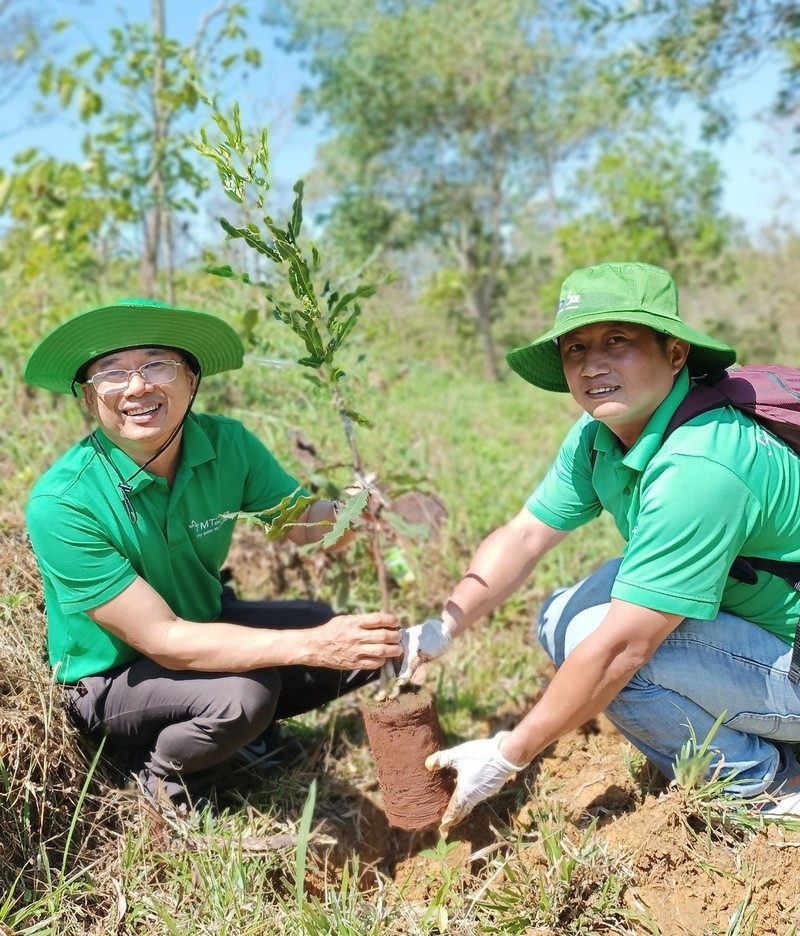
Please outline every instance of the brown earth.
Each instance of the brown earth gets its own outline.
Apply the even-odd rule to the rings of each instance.
[[[467,821],[451,830],[450,840],[459,846],[447,859],[450,866],[470,865],[495,839],[490,827],[505,824],[523,834],[535,828],[535,818],[545,804],[548,812],[563,811],[563,835],[576,849],[593,821],[592,841],[607,850],[610,869],[628,879],[623,902],[631,911],[644,912],[654,921],[661,936],[704,936],[711,933],[792,934],[800,931],[800,836],[773,824],[750,833],[726,832],[722,825],[707,826],[685,794],[655,777],[653,791],[643,796],[641,778],[634,779],[621,754],[628,744],[603,716],[586,731],[573,732],[556,743],[528,771],[509,786],[533,791],[520,808],[504,810],[491,801],[477,808]],[[408,899],[424,899],[425,892],[415,894],[415,883],[436,878],[430,860],[410,853],[393,868],[396,882],[406,882]],[[547,869],[548,859],[542,847],[520,850],[513,860]],[[754,928],[728,929],[736,913],[755,918]]]
[[[370,748],[374,759],[384,812],[393,827],[411,831],[427,829],[438,824],[454,790],[454,778],[449,770],[428,771],[424,765],[425,758],[444,747],[434,695],[424,688],[416,692],[405,692],[394,698],[367,700],[361,707]]]

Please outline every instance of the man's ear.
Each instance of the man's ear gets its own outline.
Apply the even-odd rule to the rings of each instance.
[[[677,338],[673,338],[669,349],[670,358],[674,373],[677,374],[685,364],[691,346],[687,341]]]
[[[96,416],[96,395],[93,387],[89,384],[82,384],[81,387],[82,401],[90,415]]]

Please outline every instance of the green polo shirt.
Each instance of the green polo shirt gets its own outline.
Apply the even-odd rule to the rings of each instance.
[[[179,617],[204,623],[218,617],[221,607],[220,570],[230,547],[235,520],[223,515],[240,511],[269,513],[283,498],[299,490],[297,481],[287,474],[259,440],[234,419],[190,413],[183,428],[181,459],[171,490],[164,478],[143,471],[132,479],[129,497],[138,519],[132,524],[117,484],[137,472],[137,464],[98,430],[98,440],[113,462],[113,467],[88,436],[67,452],[38,481],[31,492],[26,514],[29,535],[42,574],[47,614],[49,658],[59,681],[72,682],[137,658],[139,653],[93,622],[85,613],[117,596],[139,576],[149,583]]]
[[[751,418],[731,406],[705,414],[678,428],[662,443],[663,431],[690,387],[686,370],[680,373],[671,392],[654,413],[634,446],[624,453],[615,435],[604,425],[585,415],[571,428],[549,472],[527,502],[528,509],[545,524],[564,531],[577,528],[606,510],[610,512],[626,545],[612,595],[643,607],[705,620],[712,620],[721,609],[759,624],[791,645],[800,611],[800,595],[780,578],[761,572],[755,585],[745,585],[727,576],[737,555],[800,561],[800,457]]]

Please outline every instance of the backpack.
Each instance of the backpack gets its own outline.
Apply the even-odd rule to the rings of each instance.
[[[696,416],[724,406],[729,405],[745,412],[790,446],[800,456],[800,370],[778,365],[748,365],[693,379],[692,388],[669,422],[663,437],[665,439],[677,428]],[[744,584],[756,584],[758,571],[765,571],[783,578],[796,590],[800,592],[800,563],[739,556],[734,562],[729,574]],[[800,684],[800,619],[796,627],[789,678],[794,685]]]

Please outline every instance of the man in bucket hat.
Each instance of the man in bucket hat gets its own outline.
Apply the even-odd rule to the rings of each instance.
[[[626,543],[624,554],[578,584],[552,595],[539,612],[538,638],[558,669],[544,695],[513,730],[430,755],[428,768],[454,767],[458,783],[441,825],[444,832],[560,736],[602,712],[667,776],[673,777],[676,757],[692,732],[702,742],[720,716],[708,775],[718,772],[728,793],[758,798],[766,815],[795,815],[800,807],[800,770],[789,742],[800,742],[800,695],[788,677],[800,596],[780,577],[760,572],[756,586],[740,584],[727,575],[739,555],[800,560],[800,457],[748,416],[730,406],[696,417],[663,439],[669,419],[690,389],[690,377],[718,371],[734,363],[734,350],[680,320],[676,287],[668,272],[645,263],[606,263],[573,272],[564,282],[554,326],[535,341],[508,354],[509,366],[527,381],[546,390],[571,393],[584,412],[565,439],[550,470],[515,518],[491,534],[480,546],[465,577],[452,592],[440,617],[402,632],[405,652],[399,680],[406,680],[421,662],[441,655],[453,637],[507,598],[566,535],[607,509]]]
[[[27,383],[59,393],[80,393],[98,428],[62,456],[35,484],[27,506],[27,525],[43,579],[48,623],[49,655],[56,679],[64,685],[66,707],[80,730],[131,751],[133,772],[142,791],[157,801],[186,809],[203,800],[216,774],[239,752],[260,750],[275,720],[310,710],[372,679],[387,659],[401,654],[396,620],[388,613],[337,615],[326,605],[309,601],[242,602],[221,582],[221,569],[231,542],[237,511],[261,513],[270,521],[278,504],[306,494],[256,437],[235,420],[191,412],[201,377],[242,367],[243,346],[232,328],[216,316],[140,299],[127,299],[77,316],[56,327],[33,351],[24,373]],[[287,536],[302,545],[319,540],[335,520],[337,504],[320,499],[309,504]]]

